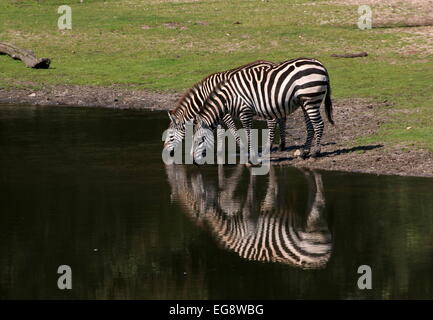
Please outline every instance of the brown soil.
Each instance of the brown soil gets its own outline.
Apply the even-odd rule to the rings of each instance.
[[[334,99],[334,118],[336,125],[326,124],[324,136],[322,142],[322,156],[316,159],[301,160],[293,154],[304,142],[306,132],[302,113],[299,109],[288,120],[287,142],[288,148],[283,152],[273,152],[272,157],[272,163],[276,165],[288,165],[329,170],[412,176],[418,176],[433,177],[433,153],[407,146],[399,146],[380,143],[365,145],[354,144],[354,138],[374,133],[387,116],[384,109],[386,102],[376,103],[363,99]],[[0,89],[0,103],[71,106],[122,108],[136,108],[152,110],[170,110],[174,107],[180,95],[176,93],[158,93],[139,90],[130,90],[118,87],[68,86],[52,86],[41,90],[21,89]]]
[[[136,108],[138,109],[161,110],[170,110],[174,108],[181,94],[158,93],[141,90],[132,90],[123,88],[118,86],[106,87],[89,86],[67,85],[57,85],[55,86],[48,86],[41,90],[35,90],[24,88],[16,88],[4,89],[0,88],[0,103],[26,104],[39,105],[57,105],[72,106],[95,107],[102,107],[128,109]]]
[[[316,159],[309,159],[305,160],[294,156],[294,152],[305,142],[306,132],[305,125],[297,125],[303,122],[303,114],[298,109],[288,121],[288,142],[290,146],[283,152],[274,152],[271,157],[274,164],[330,170],[371,173],[378,174],[433,177],[433,153],[428,151],[416,149],[403,146],[390,145],[386,143],[364,144],[356,144],[352,141],[358,137],[369,135],[377,131],[381,123],[385,122],[386,116],[383,108],[387,103],[373,103],[363,99],[333,99],[335,127],[325,120],[325,130],[322,142],[322,155]]]

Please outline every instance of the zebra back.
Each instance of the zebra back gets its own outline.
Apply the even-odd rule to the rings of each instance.
[[[227,112],[231,112],[231,107],[236,105],[231,102],[240,98],[260,117],[267,119],[278,119],[286,117],[304,103],[316,99],[324,99],[328,118],[332,124],[332,104],[330,98],[330,89],[328,71],[318,60],[306,58],[299,58],[282,62],[269,67],[261,67],[239,70],[233,76],[218,84],[206,100],[203,107],[199,112],[199,116],[204,119],[206,124],[210,127],[214,127],[221,117]]]
[[[253,68],[274,66],[275,64],[272,62],[264,60],[259,60],[222,72],[217,72],[209,75],[205,78],[192,86],[179,100],[176,107],[170,112],[177,122],[184,123],[194,119],[196,114],[200,111],[204,103],[208,97],[220,83],[230,78],[239,71]]]

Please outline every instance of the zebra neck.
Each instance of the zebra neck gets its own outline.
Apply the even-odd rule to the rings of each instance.
[[[193,114],[190,111],[189,113],[187,109],[185,106],[181,105],[181,106],[177,108],[174,114],[173,114],[177,120],[181,123],[186,124],[184,123],[190,122],[194,120]]]
[[[216,128],[219,123],[219,120],[217,119],[209,119],[206,117],[202,117],[203,123],[211,130],[217,129]]]
[[[216,128],[219,123],[220,123],[224,116],[229,110],[226,110],[225,107],[227,100],[222,100],[220,101],[214,101],[211,103],[207,103],[204,109],[200,114],[200,116],[205,124],[207,124],[209,128],[214,129]]]

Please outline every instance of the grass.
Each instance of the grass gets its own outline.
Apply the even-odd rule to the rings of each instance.
[[[223,1],[171,1],[111,0],[57,1],[3,0],[0,5],[0,40],[33,49],[39,57],[52,57],[52,68],[45,70],[33,70],[24,67],[21,62],[0,55],[0,86],[5,87],[74,84],[108,86],[113,84],[160,91],[182,91],[211,72],[227,69],[257,59],[279,61],[302,56],[318,58],[329,68],[334,97],[362,97],[392,102],[389,112],[393,114],[376,135],[359,139],[365,142],[386,141],[433,150],[433,60],[430,52],[403,56],[398,52],[409,43],[410,33],[384,28],[360,30],[356,27],[358,7],[303,0],[288,1],[282,0],[263,1],[255,0]],[[66,3],[72,7],[72,30],[59,31],[57,27],[57,7]],[[350,59],[331,58],[331,53],[366,51],[370,54],[367,58]]]

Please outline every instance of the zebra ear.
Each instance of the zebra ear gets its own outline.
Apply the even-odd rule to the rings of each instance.
[[[168,113],[169,118],[171,122],[174,122],[174,118],[171,113],[170,111],[166,112]]]

